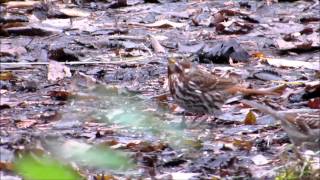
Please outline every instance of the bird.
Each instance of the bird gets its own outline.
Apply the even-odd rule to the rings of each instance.
[[[315,109],[308,109],[296,111],[277,111],[273,109],[266,105],[252,101],[246,100],[241,100],[241,103],[248,105],[264,113],[269,114],[281,122],[281,126],[288,135],[290,139],[293,144],[304,149],[308,149],[318,151],[320,150],[320,109],[313,110]]]
[[[173,58],[168,58],[168,81],[170,93],[173,98],[174,102],[188,112],[205,115],[217,115],[221,113],[221,108],[225,103],[228,99],[238,95],[238,94],[247,95],[276,95],[277,93],[264,90],[254,89],[249,89],[242,85],[243,79],[237,77],[233,77],[219,76],[211,73],[205,69],[195,65],[189,61],[185,60],[178,61]]]

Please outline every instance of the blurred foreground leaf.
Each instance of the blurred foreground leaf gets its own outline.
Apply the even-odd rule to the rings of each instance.
[[[15,161],[15,170],[22,176],[27,180],[51,180],[55,179],[66,180],[78,180],[82,179],[80,175],[74,170],[69,166],[64,165],[56,160],[47,156],[41,157],[34,156],[28,155],[24,155],[22,158]]]
[[[185,148],[199,148],[199,143],[196,139],[193,143],[194,135],[191,135],[191,140],[182,129],[165,120],[165,116],[161,112],[157,111],[156,107],[151,100],[140,97],[119,88],[103,86],[98,86],[87,90],[83,90],[72,100],[71,105],[66,111],[66,116],[71,116],[72,113],[80,116],[79,119],[83,119],[84,114],[91,116],[84,119],[94,119],[104,123],[121,125],[117,126],[119,130],[123,129],[127,132],[134,133],[142,133],[147,134],[169,143],[172,147]],[[97,97],[93,99],[84,99],[80,96],[90,96]]]
[[[192,136],[192,139],[188,138],[188,137],[184,130],[176,126],[172,126],[172,124],[168,123],[162,119],[154,113],[152,113],[138,109],[136,104],[130,104],[120,107],[116,107],[119,109],[105,110],[101,110],[96,115],[100,116],[99,120],[106,122],[110,122],[124,126],[132,130],[132,131],[136,131],[144,133],[148,133],[155,137],[159,138],[161,140],[170,143],[171,147],[186,148],[201,148],[201,142],[200,142]]]
[[[62,144],[55,142],[46,142],[49,147],[57,156],[65,159],[71,161],[78,163],[80,165],[103,168],[104,169],[129,169],[135,167],[131,159],[124,153],[119,152],[111,149],[107,147],[98,147],[83,143],[72,140],[68,140]]]
[[[145,134],[149,141],[160,140],[165,142],[164,144],[169,143],[171,147],[186,148],[199,148],[202,146],[200,141],[195,140],[194,136],[191,137],[185,134],[184,130],[165,121],[164,116],[150,106],[151,101],[147,101],[141,98],[131,94],[125,93],[113,87],[109,88],[98,86],[98,87],[74,94],[73,98],[68,99],[71,105],[64,109],[62,120],[68,121],[75,120],[92,120],[111,125],[115,132],[118,127],[119,132]],[[53,140],[52,138],[46,139],[45,137],[42,141],[43,148],[48,149],[53,156],[66,162],[74,164],[81,169],[85,167],[96,168],[104,170],[128,171],[137,167],[127,153],[117,151],[107,146],[98,146],[78,141],[61,138]],[[30,160],[20,164],[19,172],[29,179],[46,179],[47,176],[40,176],[45,170],[38,170],[34,171],[35,168],[27,169],[32,165],[26,165]],[[57,179],[53,176],[61,173],[54,172],[54,169],[63,170],[53,163],[48,169],[53,169],[52,173],[46,173],[50,179]],[[40,172],[29,177],[29,171],[34,172]],[[68,177],[64,179],[73,179]],[[30,161],[34,164],[38,164],[37,163]]]

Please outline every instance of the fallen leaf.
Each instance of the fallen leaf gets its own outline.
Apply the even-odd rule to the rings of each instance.
[[[66,66],[58,62],[54,61],[50,61],[48,67],[48,80],[53,82],[55,81],[64,79],[66,77],[70,77],[72,76],[69,68]]]
[[[70,28],[72,21],[71,23],[70,19],[57,19],[49,18],[51,19],[46,19],[42,21],[42,24],[58,28]]]
[[[23,47],[19,46],[15,47],[6,45],[1,45],[0,48],[0,57],[7,56],[11,56],[15,57],[23,55],[23,54],[27,53],[27,50]]]
[[[115,180],[119,179],[111,175],[100,174],[102,175],[98,175],[94,176],[94,179],[97,180]]]
[[[316,70],[320,70],[320,67],[319,62],[309,62],[293,60],[281,59],[271,58],[267,58],[266,60],[268,64],[277,67],[285,67],[300,68],[304,68]]]
[[[249,150],[247,151],[251,150],[251,149],[253,145],[254,144],[250,141],[240,140],[235,139],[233,142],[233,146],[235,146],[239,148],[240,149]]]
[[[284,50],[301,49],[308,49],[312,48],[312,42],[298,42],[290,41],[286,41],[282,39],[277,39],[276,42],[279,50]]]
[[[160,20],[153,23],[149,24],[147,24],[144,26],[151,27],[166,28],[180,28],[186,25],[185,23],[178,23],[167,20]]]
[[[13,72],[7,71],[3,72],[1,72],[0,75],[0,79],[1,81],[5,81],[12,80],[14,77],[15,76],[11,73]]]
[[[251,75],[255,78],[256,78],[260,80],[267,81],[278,81],[282,80],[282,78],[280,74],[278,72],[270,70],[261,70],[256,72]]]
[[[68,16],[73,17],[85,17],[90,16],[90,13],[86,11],[80,9],[74,8],[63,8],[58,10]]]
[[[265,59],[266,57],[264,53],[260,52],[256,52],[250,55],[253,56],[251,57],[258,59]]]
[[[131,142],[126,145],[126,148],[130,149],[131,151],[142,152],[147,152],[162,151],[165,147],[165,145],[160,143],[158,144],[154,144],[147,142],[143,141],[140,141],[136,142]]]
[[[304,32],[303,29],[298,32],[294,32],[287,34],[282,38],[275,40],[279,50],[285,51],[292,50],[296,50],[303,51],[310,50],[314,48],[319,48],[320,46],[320,45],[319,41],[317,41],[319,38],[319,33],[313,33],[309,31],[311,30],[307,30]],[[307,33],[309,35],[303,34],[301,33]],[[311,31],[313,31],[312,28]]]
[[[248,114],[247,114],[245,119],[244,122],[245,125],[252,125],[256,124],[256,118],[255,114],[251,111],[249,111]]]
[[[3,171],[13,171],[14,170],[14,166],[12,162],[4,162],[0,161],[0,170]]]
[[[50,91],[49,94],[50,97],[55,100],[66,101],[71,95],[71,93],[66,91]]]
[[[1,99],[0,97],[0,110],[8,108],[11,108],[16,106],[20,103],[18,102],[9,100],[11,99],[6,97],[1,97],[1,96],[0,94]]]
[[[175,173],[171,173],[172,179],[173,180],[186,180],[193,179],[193,177],[198,176],[201,174],[199,173],[187,173],[177,172]]]
[[[149,35],[151,42],[151,44],[153,48],[156,53],[165,53],[165,49],[164,48],[154,36],[150,35]]]
[[[311,99],[308,101],[308,107],[312,108],[313,109],[320,109],[320,99],[318,96],[317,98]]]
[[[42,3],[39,1],[11,1],[6,3],[5,4],[7,9],[16,8],[23,8],[34,7],[36,5]]]
[[[37,121],[36,120],[28,119],[26,120],[22,120],[17,123],[16,122],[16,126],[19,128],[23,128],[22,129],[30,127],[35,124],[36,124]]]
[[[270,162],[265,156],[261,155],[257,155],[251,158],[251,159],[254,163],[254,164],[259,166],[260,165],[264,165],[269,163]]]

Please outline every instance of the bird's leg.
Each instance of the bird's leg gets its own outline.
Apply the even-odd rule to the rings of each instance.
[[[182,129],[185,129],[187,127],[187,123],[185,122],[187,121],[186,118],[185,114],[186,116],[186,111],[183,111],[182,118],[180,125],[181,130]]]
[[[192,123],[193,127],[192,125],[193,128],[199,127],[199,126],[204,124],[210,117],[209,115],[205,114],[199,114],[201,115],[197,115],[195,116],[197,117],[193,118]]]
[[[213,118],[209,115],[205,114],[196,114],[194,118],[191,121],[191,125],[193,126],[189,126],[189,127],[194,128],[199,127],[199,126],[204,124],[208,119],[215,119],[214,115]],[[185,128],[188,127],[187,120],[186,115],[186,111],[184,111],[183,114],[182,119],[180,125],[181,128]]]
[[[191,125],[192,124],[191,128],[196,127],[197,127],[203,123],[208,117],[207,115],[200,114],[196,115],[191,121]],[[182,119],[180,125],[181,128],[186,128],[188,127],[186,115],[187,113],[185,110],[183,113]],[[199,122],[197,123],[194,122],[200,118]]]
[[[199,119],[199,121],[201,124],[208,119],[208,115],[204,114],[205,115],[201,114],[199,114],[195,116],[196,117],[192,119],[192,123],[193,125],[196,121],[197,120]]]
[[[216,118],[216,116],[215,115],[211,115],[210,117],[209,115],[209,121],[210,127],[216,127],[213,125],[216,125],[216,123],[212,123]]]

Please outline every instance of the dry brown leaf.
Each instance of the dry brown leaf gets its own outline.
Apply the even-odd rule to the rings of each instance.
[[[11,73],[13,72],[7,71],[3,72],[0,72],[0,80],[3,81],[8,81],[13,79],[14,77],[15,76]]]
[[[1,162],[0,160],[0,170],[3,171],[7,170],[8,171],[13,171],[14,170],[14,166],[12,162]]]
[[[319,110],[306,109],[299,109],[294,112],[292,110],[283,112],[274,110],[268,106],[252,101],[245,100],[241,100],[241,102],[257,109],[265,113],[269,114],[275,118],[281,120],[281,126],[286,132],[291,140],[296,146],[300,146],[307,149],[319,151],[320,130],[319,127],[320,123],[319,118]]]
[[[38,122],[36,120],[28,119],[26,120],[22,120],[17,123],[16,122],[16,126],[19,128],[23,128],[22,129],[30,127]]]
[[[251,141],[239,140],[235,139],[233,142],[233,144],[234,146],[239,148],[240,149],[249,150],[247,151],[251,150],[252,146],[253,148],[253,143]]]
[[[49,94],[50,97],[56,100],[65,101],[71,96],[71,93],[70,92],[62,91],[50,91]]]
[[[143,141],[139,141],[137,142],[131,142],[126,145],[126,149],[127,148],[133,151],[144,152],[148,152],[161,151],[166,147],[165,145],[161,143],[154,144],[147,142]]]
[[[317,98],[311,99],[308,101],[308,107],[312,108],[313,109],[320,109],[320,99],[318,96]]]
[[[97,180],[116,180],[119,178],[115,178],[115,177],[111,175],[107,175],[101,174],[103,175],[98,175],[94,176],[94,179]]]
[[[256,123],[256,118],[255,114],[251,111],[249,111],[248,114],[247,114],[245,119],[244,122],[245,125],[255,125]]]
[[[250,55],[253,56],[251,57],[258,59],[265,59],[266,57],[264,53],[260,52],[256,52]]]

